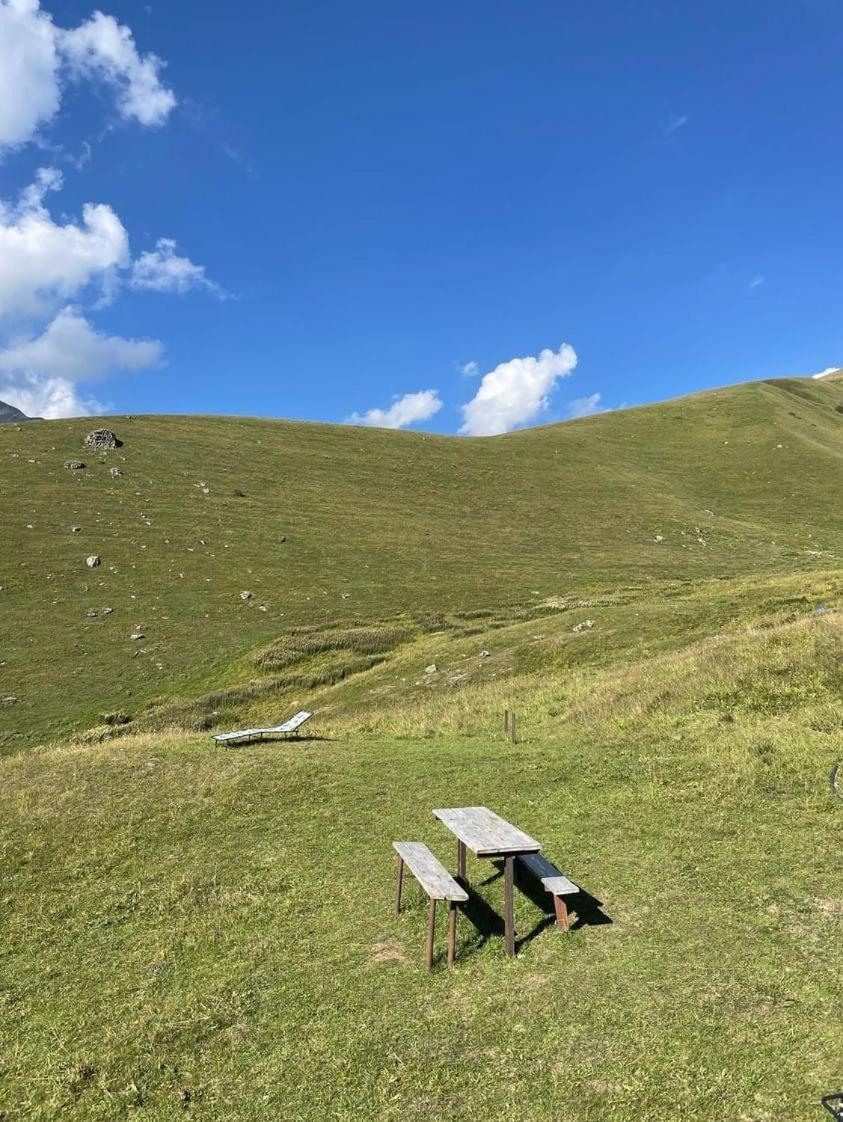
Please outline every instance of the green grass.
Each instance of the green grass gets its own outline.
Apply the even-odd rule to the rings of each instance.
[[[222,751],[202,739],[145,734],[97,746],[38,749],[3,760],[0,809],[3,868],[0,942],[0,1110],[6,1118],[176,1118],[185,1114],[179,1092],[188,1091],[192,1116],[211,1119],[424,1119],[433,1115],[541,1120],[815,1119],[819,1095],[842,1081],[839,1019],[843,957],[839,804],[827,794],[826,774],[843,741],[841,615],[830,612],[759,627],[677,651],[580,667],[570,710],[514,747],[491,735],[416,737],[373,735]],[[609,923],[584,925],[563,937],[533,899],[517,894],[519,957],[506,961],[499,926],[501,886],[490,863],[470,861],[475,923],[460,917],[456,969],[422,970],[426,908],[413,900],[401,918],[392,915],[393,838],[423,838],[453,867],[453,839],[431,817],[434,806],[487,803],[542,839],[549,855],[599,899]]]
[[[839,854],[841,804],[828,793],[827,773],[843,753],[843,413],[843,380],[765,382],[484,441],[224,418],[115,418],[124,447],[69,473],[89,421],[0,426],[0,495],[7,513],[0,541],[0,697],[19,700],[0,706],[0,1122],[27,1119],[387,1120],[505,1118],[511,1122],[767,1122],[817,1119],[820,1094],[842,1087],[843,903]],[[470,860],[472,906],[460,917],[456,969],[423,973],[424,904],[393,915],[393,839],[422,838],[453,868],[455,840],[431,817],[434,806],[486,803],[542,840],[546,853],[602,903],[565,937],[551,926],[548,898],[516,894],[519,957],[504,957],[500,881],[492,864]],[[316,711],[313,740],[226,750],[213,747],[208,730],[277,721],[304,706]],[[521,744],[509,745],[500,733],[504,705],[518,713]]]
[[[112,419],[124,447],[105,455],[84,453],[85,472],[66,471],[64,461],[78,456],[90,420],[0,425],[0,500],[6,513],[0,543],[0,696],[18,697],[16,705],[0,708],[0,752],[97,724],[103,711],[138,711],[155,697],[204,693],[243,679],[238,662],[284,638],[291,629],[374,625],[398,616],[430,626],[459,612],[468,630],[472,611],[510,612],[551,597],[585,596],[631,584],[828,569],[843,558],[839,495],[843,486],[843,380],[761,382],[497,438],[469,440],[408,433],[230,418],[145,417]],[[103,558],[99,569],[85,568],[89,553]]]

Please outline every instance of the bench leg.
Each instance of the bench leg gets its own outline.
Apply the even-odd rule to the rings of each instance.
[[[466,844],[458,839],[457,848],[457,876],[464,880],[466,875]]]
[[[568,933],[569,930],[569,919],[567,906],[562,896],[554,895],[553,899],[556,913],[557,926]]]
[[[399,854],[398,861],[397,881],[396,904],[396,914],[400,914],[401,906],[401,901],[403,881],[404,863],[403,859]]]
[[[515,955],[514,911],[513,906],[513,878],[514,858],[509,856],[505,858],[504,881],[504,900],[506,951],[510,957]]]
[[[433,961],[434,934],[435,930],[435,918],[436,900],[431,897],[429,907],[428,938],[426,952],[426,968],[427,972],[431,972]]]
[[[447,963],[449,967],[453,965],[455,957],[456,931],[457,909],[457,901],[450,901],[448,941]]]

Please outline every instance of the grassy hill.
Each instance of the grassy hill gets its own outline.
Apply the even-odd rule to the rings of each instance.
[[[206,1119],[215,1122],[506,1118],[510,1122],[766,1122],[816,1119],[821,1094],[843,1087],[838,1016],[843,996],[843,887],[838,859],[842,804],[831,796],[826,776],[843,753],[843,379],[750,383],[669,403],[483,440],[231,418],[112,418],[123,446],[108,453],[81,452],[90,421],[0,427],[0,634],[0,894],[0,1120]],[[569,935],[555,931],[546,893],[516,893],[517,958],[503,956],[500,870],[470,858],[470,900],[459,920],[456,969],[423,973],[424,903],[393,914],[393,838],[422,838],[453,869],[454,841],[431,816],[434,806],[487,804],[542,840],[546,854],[587,890]],[[208,729],[277,719],[306,704],[316,710],[313,739],[226,751],[210,745]],[[513,746],[500,733],[504,705],[519,714],[520,742]]]
[[[434,629],[452,613],[525,610],[546,601],[626,586],[831,568],[843,557],[839,496],[843,486],[843,380],[832,378],[747,384],[669,402],[488,439],[467,440],[410,433],[232,418],[148,417],[111,419],[123,447],[108,453],[81,452],[90,421],[55,421],[0,428],[0,501],[5,512],[0,547],[0,628],[4,637],[0,695],[18,700],[0,709],[0,751],[101,722],[104,712],[141,712],[153,698],[198,695],[251,676],[244,659],[298,627],[321,628],[401,618],[415,628]],[[87,467],[71,472],[64,461],[82,458]],[[85,566],[90,554],[102,558],[96,569]]]

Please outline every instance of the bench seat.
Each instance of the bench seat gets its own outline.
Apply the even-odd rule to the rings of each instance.
[[[449,905],[448,966],[452,966],[455,955],[457,905],[469,901],[468,893],[451,875],[424,843],[400,841],[392,843],[398,857],[396,912],[400,914],[404,870],[406,866],[429,898],[428,936],[426,950],[426,968],[429,973],[432,967],[435,924],[436,901],[447,901]]]
[[[565,931],[569,930],[568,908],[562,897],[579,893],[581,888],[559,871],[542,853],[519,854],[518,862],[540,881],[547,892],[553,896],[557,925]]]

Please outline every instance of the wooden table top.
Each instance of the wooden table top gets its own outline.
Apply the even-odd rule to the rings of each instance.
[[[436,809],[432,813],[478,857],[535,852],[541,851],[541,844],[515,826],[487,808],[475,807]]]

